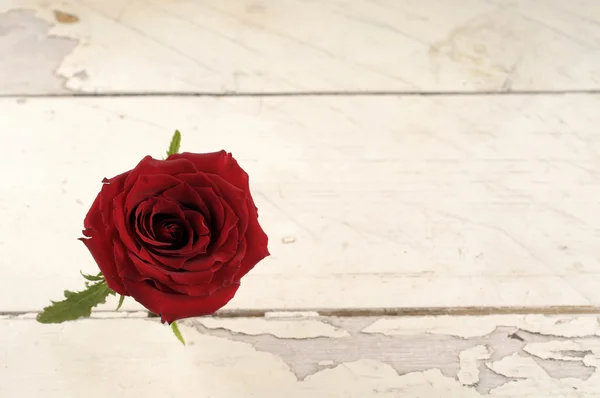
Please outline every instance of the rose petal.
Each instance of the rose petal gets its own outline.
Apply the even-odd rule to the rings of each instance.
[[[220,266],[223,262],[218,260],[210,253],[205,253],[194,257],[188,258],[181,268],[183,270],[190,272],[203,272],[211,269],[216,266]]]
[[[236,252],[238,242],[230,240],[230,235],[234,228],[238,230],[236,237],[244,236],[248,227],[248,218],[249,218],[247,205],[249,195],[221,177],[220,175],[206,173],[206,175],[218,190],[221,204],[225,211],[223,220],[221,224],[212,225],[212,230],[219,232],[211,234],[213,241],[208,251],[215,260],[228,261]],[[187,269],[199,269],[206,266],[207,262],[205,258],[199,257],[188,261],[185,267]],[[187,176],[179,176],[190,184],[194,186],[207,184],[206,180],[197,176],[193,177]],[[235,219],[228,214],[228,210],[233,212],[236,215]],[[210,207],[216,207],[213,203]]]
[[[162,283],[154,280],[147,280],[146,283],[148,283],[153,287],[154,287],[163,292],[174,294],[178,294],[178,292],[174,290],[165,284]]]
[[[114,224],[113,219],[113,199],[122,191],[125,180],[130,172],[126,172],[109,179],[104,179],[101,191],[98,196],[99,201],[98,208],[102,215],[104,225],[111,226]]]
[[[225,283],[217,278],[213,278],[213,280],[207,283],[203,284],[196,284],[192,285],[188,284],[170,284],[169,286],[173,291],[178,293],[196,297],[204,297],[209,296],[213,294],[220,289],[226,286],[230,285],[230,283]]]
[[[227,264],[219,269],[214,275],[213,279],[222,281],[226,284],[239,281],[239,277],[238,279],[237,276],[241,267],[241,262],[247,254],[247,244],[245,238],[239,242],[236,253]]]
[[[198,171],[193,162],[186,159],[179,159],[170,161],[153,159],[151,156],[146,156],[130,171],[128,176],[124,183],[124,187],[127,189],[133,186],[140,175],[169,175],[174,176],[180,174],[191,173],[195,173]]]
[[[250,207],[257,211],[255,203],[250,191],[248,174],[240,167],[237,161],[233,158],[232,154],[223,150],[218,152],[199,154],[186,152],[169,156],[168,161],[173,161],[183,159],[190,160],[195,166],[200,173],[208,173],[217,175],[247,194],[247,199],[250,203]]]
[[[151,198],[154,204],[152,210],[152,228],[156,239],[160,241],[169,243],[169,247],[163,247],[155,251],[175,254],[180,251],[191,249],[193,242],[193,232],[189,224],[185,218],[185,213],[179,204],[169,199],[160,198]],[[176,231],[180,231],[181,237],[177,241],[173,241],[171,234]],[[172,225],[174,229],[165,227],[168,225]]]
[[[200,196],[205,204],[207,211],[202,213],[206,221],[206,224],[211,231],[216,229],[223,224],[225,216],[224,211],[221,200],[212,188],[205,188],[193,187],[194,191]]]
[[[259,262],[270,254],[268,250],[268,238],[258,221],[258,216],[256,208],[250,201],[248,204],[249,220],[248,228],[245,237],[247,247],[245,255],[241,262],[241,266],[236,276],[237,281],[245,275]]]
[[[239,188],[221,176],[217,174],[205,173],[207,177],[211,180],[218,189],[221,197],[225,198],[229,203],[234,203],[241,202],[245,201],[248,191],[245,191]]]
[[[197,173],[193,174],[182,174],[177,177],[191,187],[198,195],[205,204],[209,214],[203,213],[212,226],[211,229],[215,226],[218,228],[223,219],[222,215],[222,211],[220,203],[223,196],[218,187],[208,176],[202,173]]]
[[[130,227],[124,207],[125,206],[126,192],[122,192],[113,199],[113,222],[120,239],[129,250],[135,251],[139,251],[139,246],[135,241],[133,232]]]
[[[137,271],[132,262],[124,245],[118,238],[114,238],[112,242],[114,253],[113,251],[116,266],[118,274],[122,279],[125,286],[124,279],[127,278],[134,280],[143,281],[141,280],[147,279]]]
[[[209,188],[213,190],[218,196],[222,196],[217,185],[203,172],[195,172],[197,173],[185,174],[180,174],[176,177],[183,182],[194,188]]]
[[[137,282],[129,279],[125,279],[125,286],[133,298],[152,312],[161,316],[161,321],[171,323],[174,321],[181,319],[212,314],[225,305],[233,298],[240,284],[233,284],[218,290],[212,295],[204,297],[196,297],[164,292],[154,287],[149,282]]]
[[[106,239],[95,237],[89,239],[79,238],[85,245],[98,265],[107,283],[108,287],[121,295],[128,295],[118,274],[114,258],[111,254],[113,248],[111,246]]]
[[[213,226],[214,230],[211,233],[211,241],[205,253],[189,258],[184,265],[185,270],[200,271],[212,267],[214,262],[224,262],[229,260],[235,253],[235,247],[237,244],[238,235],[236,230],[237,218],[231,209],[224,200],[220,199],[224,210],[225,218],[222,226]]]
[[[221,199],[221,204],[224,210],[224,219],[222,225],[214,226],[217,230],[211,231],[213,234],[213,240],[209,248],[209,253],[216,253],[226,242],[228,238],[230,233],[233,229],[237,228],[237,224],[239,219],[236,215],[233,210],[228,203]]]
[[[192,227],[187,220],[180,220],[166,219],[161,222],[159,218],[158,222],[163,226],[157,226],[157,229],[160,229],[159,233],[159,237],[166,242],[171,240],[171,243],[165,247],[150,247],[149,251],[154,254],[161,255],[165,255],[175,257],[186,257],[189,253],[193,253],[193,248],[194,232]]]
[[[170,254],[169,251],[160,250],[157,250],[149,252],[153,259],[153,263],[169,268],[173,270],[178,270],[183,268],[185,263],[187,259],[185,256],[180,256],[176,253]],[[161,254],[162,251],[165,254]]]
[[[219,270],[220,264],[215,264],[212,268],[202,271],[196,271],[192,272],[171,270],[145,261],[133,253],[122,252],[117,255],[121,256],[125,255],[129,258],[123,259],[121,263],[129,264],[130,268],[122,275],[133,280],[140,281],[150,279],[167,285],[176,284],[205,284],[211,282],[215,271]]]
[[[228,182],[218,175],[207,174],[218,187],[221,193],[221,196],[227,203],[239,219],[238,224],[238,229],[240,230],[240,234],[244,234],[247,228],[248,218],[247,206],[246,206],[248,194]]]
[[[180,181],[175,177],[165,174],[147,175],[140,175],[128,192],[124,203],[125,207],[125,213],[128,215],[143,201],[149,198],[159,196],[165,191],[180,183]]]
[[[196,211],[188,210],[184,211],[186,221],[189,223],[194,233],[194,240],[193,245],[190,252],[194,254],[202,254],[206,253],[207,248],[210,243],[211,237],[211,232],[206,224],[204,216],[200,213]]]
[[[167,274],[175,284],[187,285],[204,284],[211,282],[214,278],[214,274],[222,267],[222,263],[217,262],[213,262],[210,268],[200,271],[189,271],[185,270],[177,271],[168,271]]]
[[[140,246],[134,239],[134,232],[130,223],[132,213],[136,208],[138,204],[144,200],[160,194],[165,190],[179,183],[176,178],[166,175],[151,176],[149,175],[142,175],[133,186],[130,191],[125,191],[116,196],[113,201],[114,211],[114,223],[121,239],[127,248],[135,252],[139,252]]]
[[[133,253],[128,253],[129,258],[139,277],[130,278],[136,280],[140,280],[149,279],[158,281],[167,284],[173,283],[172,279],[169,276],[165,269],[152,263],[147,262],[142,259],[138,257]]]
[[[249,192],[249,183],[248,175],[239,165],[237,161],[233,158],[232,154],[223,150],[218,152],[199,154],[186,152],[172,155],[167,158],[167,162],[185,159],[191,161],[195,166],[199,172],[209,173],[218,175],[244,192]]]
[[[100,198],[99,195],[92,205],[84,221],[85,230],[82,232],[86,238],[80,238],[90,252],[106,280],[109,287],[120,294],[125,295],[127,294],[119,276],[117,270],[114,257],[112,256],[113,250],[111,239],[107,236],[107,232],[103,224],[102,216],[99,210]]]
[[[212,248],[210,253],[215,260],[219,261],[226,262],[232,259],[235,255],[238,249],[239,241],[239,234],[237,229],[235,225],[227,232],[227,234],[223,244],[219,247]]]
[[[143,202],[138,206],[135,212],[135,223],[134,230],[137,238],[141,239],[140,245],[148,244],[151,247],[166,247],[170,246],[170,242],[161,242],[156,239],[156,234],[153,227],[156,222],[153,219],[152,210],[154,206],[155,198],[151,198]]]
[[[180,204],[182,207],[200,212],[205,215],[208,213],[208,209],[201,196],[188,184],[184,182],[180,182],[180,183],[162,192],[161,196],[176,202]]]
[[[238,220],[231,209],[223,199],[219,199],[221,207],[224,211],[223,225],[211,226],[214,232],[211,231],[211,241],[207,248],[205,253],[201,252],[198,256],[191,252],[181,253],[188,256],[185,259],[186,263],[180,267],[193,271],[201,271],[212,267],[215,262],[224,262],[230,259],[235,253],[235,246],[237,242],[238,233],[234,232]]]
[[[184,219],[185,217],[184,211],[178,203],[172,200],[161,197],[154,197],[147,200],[152,204],[151,210],[152,217],[159,216],[168,216],[169,218]]]

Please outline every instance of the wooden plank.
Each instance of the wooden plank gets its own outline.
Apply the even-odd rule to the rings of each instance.
[[[23,396],[55,398],[83,396],[92,398],[109,396],[130,397],[225,397],[230,398],[254,396],[325,397],[481,398],[485,397],[524,398],[547,396],[566,398],[596,398],[600,389],[600,332],[598,315],[548,317],[532,315],[477,317],[355,318],[331,318],[304,314],[277,314],[264,318],[246,318],[226,319],[200,318],[186,321],[180,326],[188,344],[185,348],[175,339],[168,327],[156,321],[132,317],[95,319],[58,325],[41,325],[26,317],[5,317],[0,320],[0,395],[4,397]]]
[[[249,172],[261,222],[269,235],[271,256],[249,274],[228,309],[410,307],[600,305],[599,281],[600,197],[600,97],[591,95],[515,96],[248,98],[72,98],[0,100],[0,135],[4,154],[0,158],[3,180],[0,186],[0,269],[0,302],[4,311],[38,310],[65,288],[79,288],[82,282],[78,271],[93,272],[96,268],[87,250],[78,240],[84,216],[101,186],[100,181],[131,168],[147,153],[161,158],[174,128],[183,130],[183,150],[199,152],[228,149]]]
[[[41,0],[6,0],[0,3],[0,27],[7,32],[0,36],[0,52],[12,54],[0,63],[0,92],[4,94],[87,92],[195,92],[422,91],[590,90],[600,88],[600,4],[595,0],[582,0],[572,3],[556,0],[450,0],[446,1],[346,0],[313,1],[309,0],[177,1],[137,0],[124,3],[120,0],[69,0],[58,3]]]

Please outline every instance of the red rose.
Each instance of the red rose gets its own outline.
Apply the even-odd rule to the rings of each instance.
[[[250,194],[248,176],[228,152],[201,154],[184,153],[171,155],[165,160],[156,160],[147,155],[134,169],[103,182],[103,187],[85,218],[82,240],[93,256],[104,276],[109,287],[119,294],[130,296],[169,323],[182,318],[212,314],[233,298],[240,284],[240,279],[261,260],[269,255],[267,247],[268,239],[258,222],[257,209]]]

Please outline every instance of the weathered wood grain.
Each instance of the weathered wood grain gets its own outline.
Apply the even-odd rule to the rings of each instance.
[[[580,315],[554,317],[532,316],[377,318],[362,317],[352,318],[321,317],[311,314],[288,316],[277,314],[264,318],[246,318],[226,319],[200,318],[186,321],[180,326],[188,344],[185,348],[175,338],[168,327],[154,320],[141,319],[133,315],[128,318],[115,318],[108,313],[101,318],[58,325],[41,325],[26,317],[0,317],[0,396],[55,397],[85,396],[90,398],[111,396],[128,397],[217,397],[230,398],[254,396],[325,397],[481,398],[486,397],[519,398],[550,397],[573,398],[596,398],[600,388],[598,361],[600,354],[600,329],[598,316]],[[391,332],[390,326],[395,326],[400,334]]]
[[[400,0],[251,0],[237,1],[91,0],[52,2],[41,0],[4,0],[0,5],[0,29],[7,32],[0,36],[0,53],[11,55],[0,62],[0,94],[147,92],[245,92],[448,91],[589,90],[600,89],[600,6],[596,0],[580,0],[576,2],[524,0],[424,0],[418,1]]]
[[[91,273],[96,267],[83,245],[77,241],[85,214],[99,190],[101,180],[132,168],[145,154],[162,157],[174,128],[183,131],[183,150],[199,152],[228,149],[248,171],[261,220],[270,237],[271,256],[249,274],[228,309],[369,308],[410,307],[600,305],[597,283],[600,273],[598,243],[600,239],[600,97],[592,95],[559,96],[399,97],[220,98],[0,99],[0,140],[5,151],[0,159],[4,179],[0,185],[0,269],[0,302],[4,311],[36,311],[67,288],[81,287],[80,269]]]

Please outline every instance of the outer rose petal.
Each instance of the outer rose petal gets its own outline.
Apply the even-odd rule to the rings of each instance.
[[[198,171],[192,162],[184,159],[170,162],[154,159],[150,156],[145,156],[138,164],[135,168],[130,171],[128,176],[124,183],[124,188],[130,188],[135,182],[139,176],[144,174],[149,175],[156,175],[160,174],[173,175],[188,173],[195,173]]]
[[[123,285],[120,277],[118,276],[114,259],[111,255],[113,249],[107,241],[97,237],[89,239],[81,238],[80,239],[86,246],[92,255],[105,278],[106,281],[109,287],[116,292],[122,295],[128,295]]]
[[[268,237],[258,223],[258,216],[256,208],[253,203],[248,203],[249,220],[248,229],[246,233],[246,243],[247,245],[246,254],[241,261],[241,266],[235,278],[238,280],[248,273],[255,265],[270,254],[268,250]]]
[[[218,290],[209,296],[203,297],[195,297],[178,294],[173,294],[162,291],[145,282],[138,282],[128,279],[124,279],[125,286],[133,298],[152,312],[161,316],[161,321],[171,323],[179,319],[207,315],[211,315],[230,301],[234,296],[240,284],[234,284]]]
[[[214,269],[209,269],[205,271],[189,272],[182,272],[174,271],[163,268],[159,269],[154,265],[144,261],[130,252],[127,255],[121,245],[116,244],[115,247],[119,247],[121,251],[114,256],[117,258],[117,264],[124,264],[122,275],[124,277],[138,281],[145,280],[153,280],[167,285],[176,284],[203,285],[211,282],[215,273],[221,266],[215,266]]]
[[[132,264],[132,262],[122,242],[116,236],[113,240],[114,256],[117,269],[119,275],[122,279],[122,282],[125,286],[125,279],[127,278],[136,280],[141,281],[146,279]]]
[[[239,189],[234,185],[223,179],[221,176],[213,174],[206,174],[219,188],[226,203],[228,204],[239,219],[238,226],[241,235],[244,234],[247,228],[248,219],[248,213],[246,210],[246,203],[247,199],[250,195],[249,191],[244,191]]]
[[[109,179],[104,179],[101,191],[98,195],[99,201],[99,209],[102,214],[104,225],[111,226],[113,225],[113,199],[122,191],[125,180],[129,174],[129,171]]]
[[[215,174],[220,176],[225,180],[245,192],[249,192],[248,174],[243,170],[232,156],[232,154],[223,150],[218,152],[199,154],[186,152],[172,155],[167,158],[167,162],[186,159],[192,162],[199,172]]]
[[[89,250],[105,278],[109,287],[121,295],[128,295],[118,274],[114,256],[112,255],[113,249],[111,239],[107,238],[107,232],[103,224],[102,216],[99,210],[100,199],[99,195],[94,202],[84,221],[85,230],[82,233],[88,238],[79,238]]]

